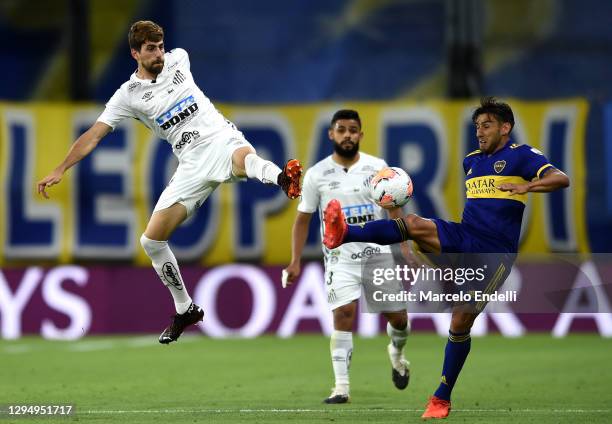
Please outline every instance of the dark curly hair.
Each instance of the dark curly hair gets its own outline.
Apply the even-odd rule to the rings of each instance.
[[[506,103],[498,101],[495,97],[483,97],[480,102],[480,106],[472,113],[472,122],[475,123],[478,116],[484,114],[489,114],[494,116],[500,123],[510,123],[511,127],[510,132],[515,125],[514,115],[510,106]]]
[[[357,111],[348,109],[341,109],[343,110],[338,110],[333,116],[329,127],[333,127],[336,122],[337,121],[343,119],[350,120],[354,120],[358,122],[360,127],[361,127],[361,120],[359,115]]]

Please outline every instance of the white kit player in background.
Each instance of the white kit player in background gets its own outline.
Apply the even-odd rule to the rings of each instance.
[[[37,184],[38,192],[48,199],[46,189],[60,182],[65,172],[91,152],[102,138],[115,128],[124,118],[134,118],[139,120],[160,138],[168,141],[180,163],[170,182],[161,195],[140,241],[158,275],[173,297],[176,311],[171,323],[160,335],[159,342],[165,344],[176,341],[186,327],[203,319],[204,311],[192,302],[182,279],[176,258],[170,249],[167,241],[176,228],[199,207],[220,183],[234,181],[244,177],[255,178],[264,183],[279,185],[289,198],[295,199],[301,194],[300,179],[302,168],[296,159],[289,160],[283,170],[273,163],[258,156],[255,150],[233,124],[222,116],[194,82],[187,52],[181,48],[165,53],[163,28],[151,21],[137,21],[130,27],[128,38],[131,54],[138,64],[138,68],[110,99],[104,111],[93,125],[74,142],[63,162]]]
[[[292,261],[284,271],[288,285],[297,280],[301,270],[301,254],[306,241],[312,215],[318,208],[320,215],[331,198],[339,199],[344,208],[348,224],[386,218],[382,209],[375,204],[363,180],[387,166],[384,160],[359,152],[359,143],[363,136],[360,117],[355,110],[339,110],[333,116],[328,133],[334,147],[334,153],[316,164],[305,173],[302,194],[292,232]],[[389,259],[388,268],[394,268],[391,251],[388,247],[370,243],[350,243],[331,250],[323,247],[325,266],[325,286],[330,308],[333,312],[334,329],[330,342],[330,350],[335,380],[335,385],[330,396],[323,401],[329,404],[345,403],[349,401],[349,369],[353,348],[352,330],[357,310],[357,304],[362,292],[361,269],[362,260],[375,255],[383,255]],[[403,350],[410,330],[407,312],[403,310],[382,313],[388,321],[387,331],[391,339],[388,350],[392,366],[392,381],[398,389],[405,389],[409,380],[409,362],[404,358]],[[390,218],[402,217],[401,209],[388,210]],[[403,250],[409,247],[404,243]]]

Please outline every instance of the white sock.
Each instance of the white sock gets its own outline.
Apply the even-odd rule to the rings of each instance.
[[[168,245],[167,241],[160,241],[152,240],[142,235],[140,241],[145,251],[150,258],[154,268],[163,283],[169,289],[174,301],[177,314],[182,314],[187,311],[192,302],[185,286],[175,257]]]
[[[277,165],[270,161],[264,159],[258,156],[254,153],[250,153],[245,158],[245,168],[248,178],[255,178],[265,184],[277,184],[278,176],[282,171]]]
[[[391,339],[393,346],[400,351],[402,350],[406,343],[407,338],[410,332],[410,323],[408,320],[407,323],[406,328],[402,330],[395,329],[388,321],[387,326],[387,333]]]
[[[353,348],[352,332],[340,331],[334,330],[331,336],[330,343],[330,348],[332,360],[332,364],[335,377],[335,385],[336,389],[346,389],[346,393],[348,394],[349,384],[349,371]]]

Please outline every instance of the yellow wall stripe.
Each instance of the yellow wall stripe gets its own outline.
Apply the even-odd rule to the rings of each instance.
[[[460,221],[465,200],[462,161],[467,143],[463,129],[472,124],[461,117],[474,106],[475,101],[427,101],[423,102],[379,102],[336,104],[316,104],[265,106],[216,105],[229,119],[246,114],[273,114],[286,130],[286,144],[292,149],[291,153],[308,165],[313,162],[322,125],[339,107],[349,107],[361,111],[365,136],[361,144],[361,151],[379,156],[386,152],[385,133],[388,123],[412,119],[420,113],[436,121],[442,130],[439,141],[444,160],[439,165],[439,185],[434,187],[415,187],[416,193],[435,199],[441,217],[451,221]],[[546,152],[551,149],[541,137],[550,110],[562,107],[575,112],[567,140],[572,150],[560,169],[569,173],[573,188],[568,191],[565,215],[571,218],[569,231],[575,241],[575,252],[589,253],[586,219],[586,174],[585,143],[588,102],[580,98],[557,101],[528,102],[509,99],[521,127],[521,141]],[[66,103],[22,103],[0,102],[0,111],[15,110],[28,112],[34,122],[36,142],[31,180],[35,182],[47,174],[62,160],[74,138],[73,130],[76,118],[84,113],[98,114],[104,106]],[[123,259],[148,266],[149,262],[137,241],[149,216],[147,196],[150,184],[151,164],[148,153],[156,142],[149,131],[136,121],[126,121],[125,125],[131,128],[133,151],[133,199],[136,221],[132,237],[136,242],[133,253]],[[77,187],[75,183],[75,170],[71,169],[61,183],[51,189],[51,200],[43,200],[37,196],[33,187],[22,187],[33,204],[43,203],[57,206],[61,212],[62,235],[60,261],[66,263],[75,262],[74,239],[77,229],[77,207],[73,203]],[[216,225],[218,230],[208,249],[197,259],[198,263],[209,265],[239,261],[233,235],[237,230],[234,218],[236,185],[222,185],[219,190],[220,208]],[[291,229],[296,212],[296,202],[287,202],[282,208],[258,224],[262,231],[261,254],[257,257],[264,264],[286,264],[290,259]],[[548,194],[531,196],[525,219],[527,225],[520,246],[521,253],[553,251],[549,226]],[[493,180],[493,190],[471,177],[468,198],[506,198],[525,203],[528,197],[500,193],[494,186],[504,182],[525,183],[523,180],[505,180],[498,176]],[[4,197],[0,209],[0,265],[19,263],[6,260],[5,249],[10,222],[7,210],[10,200]],[[5,184],[11,164],[6,162],[11,144],[6,141],[10,136],[5,120],[0,119],[0,172]],[[413,205],[418,209],[418,197],[414,196]],[[36,257],[29,262],[36,263]]]

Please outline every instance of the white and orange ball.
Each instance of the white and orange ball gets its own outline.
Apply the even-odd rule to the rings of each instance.
[[[403,169],[396,167],[386,167],[377,172],[370,180],[369,184],[372,197],[378,205],[386,209],[394,208],[403,206],[409,202],[413,194],[413,185],[410,177]]]

